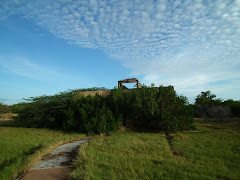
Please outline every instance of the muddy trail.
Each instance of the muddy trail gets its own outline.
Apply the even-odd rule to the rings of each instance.
[[[31,169],[28,170],[26,174],[22,177],[17,179],[20,180],[68,180],[69,174],[73,169],[72,162],[74,158],[75,160],[77,153],[77,152],[81,145],[89,141],[91,139],[89,138],[85,138],[87,139],[76,141],[74,141],[70,143],[64,144],[58,147],[54,150],[49,153],[49,154],[45,155],[37,165]]]

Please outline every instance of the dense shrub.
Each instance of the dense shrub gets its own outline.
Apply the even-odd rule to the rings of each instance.
[[[235,101],[231,99],[229,99],[225,101],[224,100],[223,105],[224,105],[229,107],[231,111],[231,117],[240,117],[240,101]]]
[[[211,104],[213,105],[206,105],[208,104],[204,105],[203,104],[201,105],[197,105],[195,111],[196,109],[196,116],[199,117],[208,118],[206,117],[215,118],[220,118],[231,117],[232,114],[231,111],[230,107],[225,105],[217,105]]]
[[[153,87],[148,87],[144,86],[140,89],[136,89],[130,90],[125,91],[121,89],[114,89],[108,98],[109,105],[114,113],[119,115],[123,117],[123,124],[128,127],[136,129],[155,131],[161,130],[168,131],[173,131],[186,129],[191,128],[193,121],[193,110],[191,106],[189,106],[186,97],[180,96],[177,95],[172,86],[166,87],[161,86],[157,88]]]
[[[195,100],[195,113],[196,117],[202,117],[207,118],[205,117],[215,118],[234,117],[240,117],[240,103],[239,101],[229,100],[223,102],[223,100],[219,99],[216,98],[216,95],[211,93],[211,91],[207,91],[205,92],[200,92],[202,93],[198,95]]]
[[[109,133],[118,129],[121,123],[125,126],[134,129],[156,131],[162,130],[167,131],[173,131],[191,128],[193,121],[193,112],[192,107],[188,103],[186,97],[180,96],[177,95],[172,86],[166,87],[161,86],[157,88],[144,86],[140,89],[127,90],[119,89],[114,89],[108,97],[103,97],[97,94],[94,96],[80,96],[76,96],[71,92],[66,92],[58,94],[54,96],[44,96],[28,99],[28,103],[22,103],[14,106],[14,111],[19,114],[16,118],[17,121],[20,125],[28,127],[39,127],[60,128],[66,130],[72,130],[84,133]]]
[[[85,97],[83,95],[80,99],[72,101],[71,105],[68,108],[65,112],[67,117],[64,123],[63,128],[66,130],[74,130],[79,131],[85,133],[107,133],[107,134],[118,129],[119,125],[119,118],[115,118],[111,110],[107,107],[105,102],[105,98],[102,97],[98,95],[97,95],[93,97],[89,96]]]
[[[27,102],[18,104],[13,106],[13,111],[19,115],[15,117],[15,119],[21,126],[30,127],[34,127],[36,128],[41,127],[58,128],[62,128],[63,122],[66,118],[65,109],[68,107],[72,100],[72,93],[70,92],[65,92],[52,96],[43,96],[26,99]]]
[[[3,113],[10,113],[12,110],[12,106],[9,106],[2,103],[0,103],[0,114]]]

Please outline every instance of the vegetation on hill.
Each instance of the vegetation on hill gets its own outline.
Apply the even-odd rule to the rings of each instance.
[[[126,90],[120,89],[114,89],[107,97],[103,97],[97,94],[94,96],[83,96],[76,98],[72,91],[65,92],[52,96],[43,96],[30,98],[27,103],[21,103],[14,106],[14,112],[19,115],[14,119],[22,126],[27,127],[35,127],[39,128],[43,127],[54,128],[58,128],[66,130],[72,130],[84,133],[105,133],[107,134],[118,129],[120,124],[133,129],[148,131],[175,131],[192,128],[193,119],[193,109],[189,105],[186,97],[177,95],[172,86],[166,87],[161,86],[159,87],[150,87],[144,86],[140,89]]]
[[[148,87],[144,86],[140,89],[135,89],[127,91],[120,89],[116,89],[112,91],[108,98],[109,106],[115,115],[116,114],[122,117],[122,121],[123,125],[132,129],[153,131],[175,131],[187,129],[191,128],[193,123],[193,110],[191,106],[189,106],[188,101],[186,97],[177,95],[172,86],[166,86],[168,87],[161,86],[156,88],[152,86]]]
[[[0,114],[6,113],[10,113],[12,110],[12,106],[9,106],[4,104],[0,102]]]

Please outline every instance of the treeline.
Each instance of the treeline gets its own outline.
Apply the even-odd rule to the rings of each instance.
[[[0,114],[5,113],[10,113],[12,110],[12,106],[9,106],[2,103],[0,103]]]
[[[207,91],[205,92],[200,92],[202,93],[198,95],[195,100],[195,116],[198,117],[202,117],[207,118],[205,117],[214,118],[224,118],[229,117],[233,118],[236,117],[240,117],[240,101],[235,101],[231,99],[224,101],[222,99],[218,98],[216,98],[216,95],[212,93],[210,92],[212,91]]]
[[[19,114],[15,119],[20,126],[41,128],[43,127],[52,128],[57,128],[70,131],[74,130],[83,133],[109,133],[118,129],[120,125],[133,129],[147,131],[177,131],[191,128],[193,123],[193,117],[194,115],[192,106],[189,105],[186,97],[177,95],[172,86],[164,87],[163,86],[157,87],[150,87],[144,86],[140,89],[126,90],[118,89],[114,89],[106,98],[99,95],[86,97],[82,96],[78,97],[73,91],[65,92],[52,96],[43,96],[31,98],[25,103],[21,103],[14,106],[14,112]],[[101,90],[104,88],[100,88],[97,90]]]

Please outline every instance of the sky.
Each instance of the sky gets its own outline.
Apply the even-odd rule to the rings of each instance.
[[[60,0],[56,1],[42,0],[0,0],[0,102],[7,104],[14,104],[20,102],[25,98],[46,95],[51,95],[71,89],[98,87],[114,88],[119,80],[130,78],[138,78],[141,84],[149,85],[153,83],[157,86],[162,85],[166,86],[173,85],[177,93],[186,96],[191,104],[200,92],[209,90],[224,100],[229,99],[240,100],[240,0],[116,0]]]

